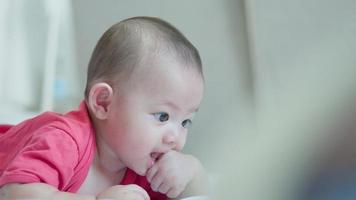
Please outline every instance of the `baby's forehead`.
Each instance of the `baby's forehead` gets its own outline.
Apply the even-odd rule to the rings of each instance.
[[[200,79],[202,78],[202,76],[195,66],[190,66],[195,64],[189,64],[185,63],[173,56],[167,55],[158,55],[151,57],[147,57],[143,60],[128,73],[121,76],[124,81],[129,84],[129,86],[141,84],[157,84],[165,82],[171,82],[175,80],[179,77],[179,79],[191,79],[191,77],[196,77]]]

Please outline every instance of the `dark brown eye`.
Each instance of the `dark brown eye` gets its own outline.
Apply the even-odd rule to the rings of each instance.
[[[158,112],[160,113],[155,113],[153,114],[155,118],[156,119],[161,122],[164,122],[169,120],[169,114],[164,112]]]
[[[184,128],[188,128],[192,126],[192,121],[189,119],[184,120],[182,123],[182,125]]]

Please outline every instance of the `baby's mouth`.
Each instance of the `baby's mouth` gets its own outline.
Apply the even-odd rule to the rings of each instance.
[[[159,160],[164,153],[160,152],[154,152],[150,153],[151,160],[150,158],[148,165],[148,169],[152,168],[157,161]]]
[[[154,152],[150,154],[152,159],[153,159],[154,163],[155,162],[160,158],[163,153],[155,152]]]

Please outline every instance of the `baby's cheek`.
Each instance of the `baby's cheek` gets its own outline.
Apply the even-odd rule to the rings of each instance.
[[[177,143],[176,148],[175,146],[174,150],[179,151],[181,151],[184,147],[186,141],[186,137],[182,137],[182,139],[180,139]]]

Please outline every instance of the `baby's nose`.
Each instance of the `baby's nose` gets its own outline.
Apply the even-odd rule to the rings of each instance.
[[[173,149],[177,146],[179,142],[180,132],[178,129],[174,128],[175,129],[166,130],[168,131],[164,134],[163,139],[163,143],[168,145],[171,149]]]

